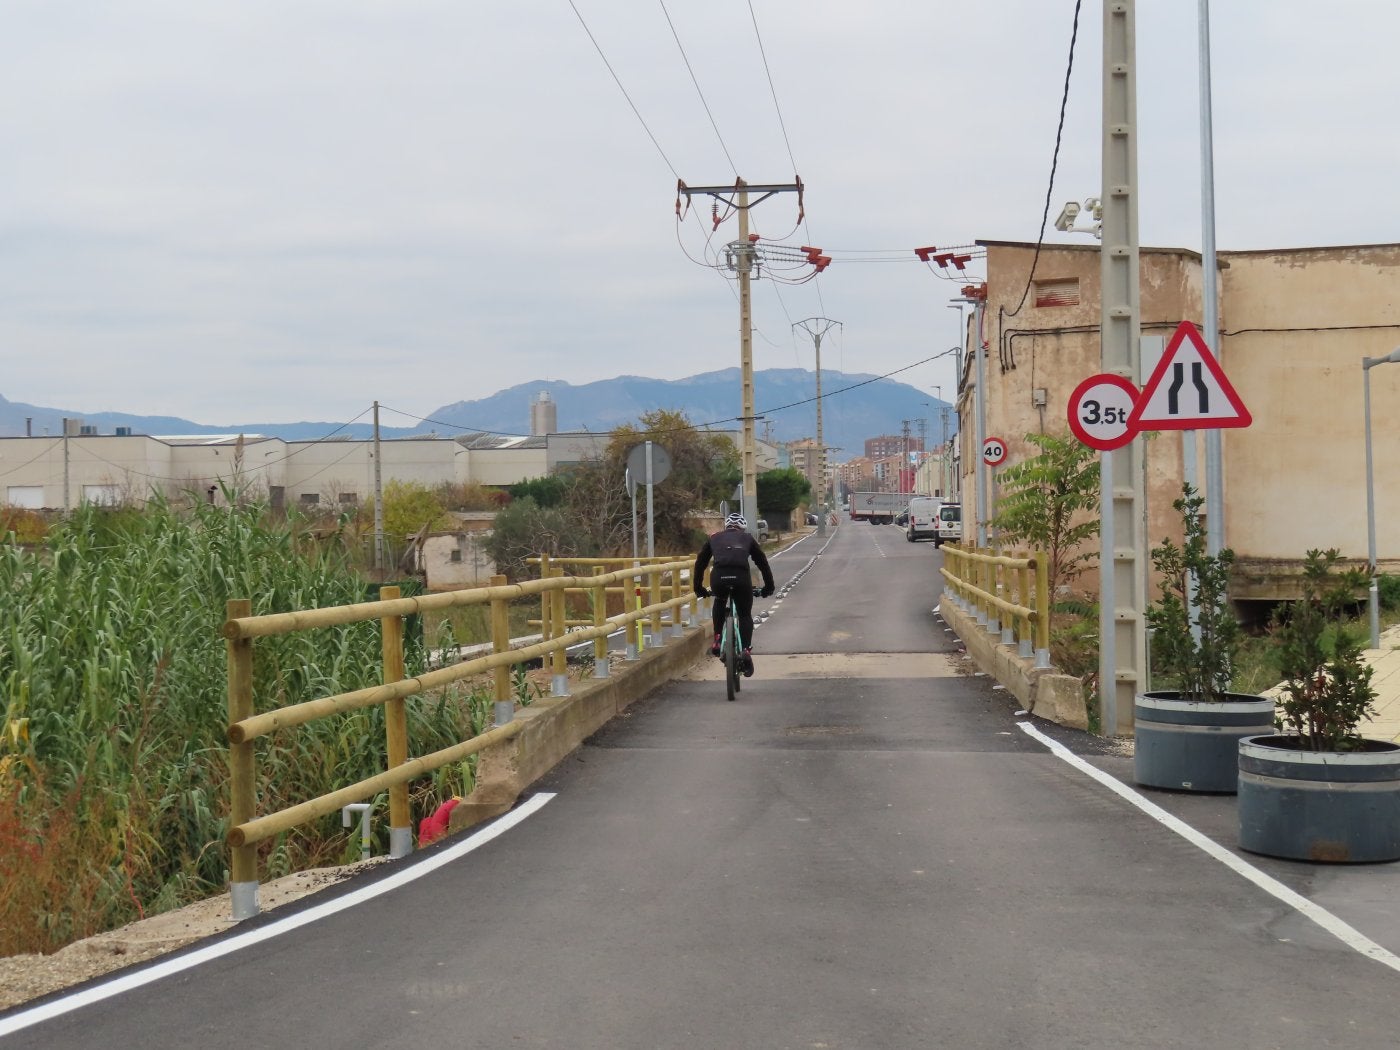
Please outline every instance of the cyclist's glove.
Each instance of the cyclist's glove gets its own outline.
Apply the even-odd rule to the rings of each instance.
[[[703,585],[697,585],[694,589],[694,593],[699,598],[705,598],[709,597],[710,593]]]
[[[760,597],[766,598],[774,595],[775,589],[772,585],[765,585],[760,592]]]

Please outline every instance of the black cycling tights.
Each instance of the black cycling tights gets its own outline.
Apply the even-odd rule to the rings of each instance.
[[[746,582],[733,588],[733,599],[738,615],[741,632],[742,648],[752,648],[753,624],[752,614],[753,600],[753,585]],[[727,613],[730,594],[729,589],[722,586],[714,590],[713,613],[714,632],[720,635]]]

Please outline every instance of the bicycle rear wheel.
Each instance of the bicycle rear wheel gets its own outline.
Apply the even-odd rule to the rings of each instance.
[[[727,700],[734,701],[740,689],[740,660],[736,632],[732,616],[726,620],[722,642],[722,655],[724,659]]]

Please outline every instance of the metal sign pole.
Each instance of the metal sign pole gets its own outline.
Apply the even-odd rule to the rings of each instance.
[[[648,558],[653,558],[655,554],[654,504],[653,444],[649,439],[645,444],[645,468],[647,495],[647,552]]]

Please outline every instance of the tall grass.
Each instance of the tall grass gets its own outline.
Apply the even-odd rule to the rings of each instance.
[[[321,547],[293,523],[269,522],[258,507],[222,508],[201,504],[186,512],[159,502],[139,512],[83,507],[53,529],[38,550],[0,542],[0,670],[0,930],[0,951],[49,950],[79,936],[220,891],[226,884],[227,776],[225,647],[219,632],[228,598],[249,597],[256,614],[363,601],[364,584],[338,547]],[[372,775],[385,767],[383,711],[377,707],[278,733],[259,750],[259,809],[266,813]],[[259,711],[379,682],[382,652],[376,623],[259,640],[255,645],[255,702]],[[489,704],[483,695],[448,693],[409,701],[410,749],[415,755],[449,745],[480,727]],[[341,858],[347,839],[336,818],[265,843],[262,871],[270,876]],[[412,788],[419,808],[464,787],[465,767],[454,767]],[[423,666],[422,646],[408,654],[410,675]]]

